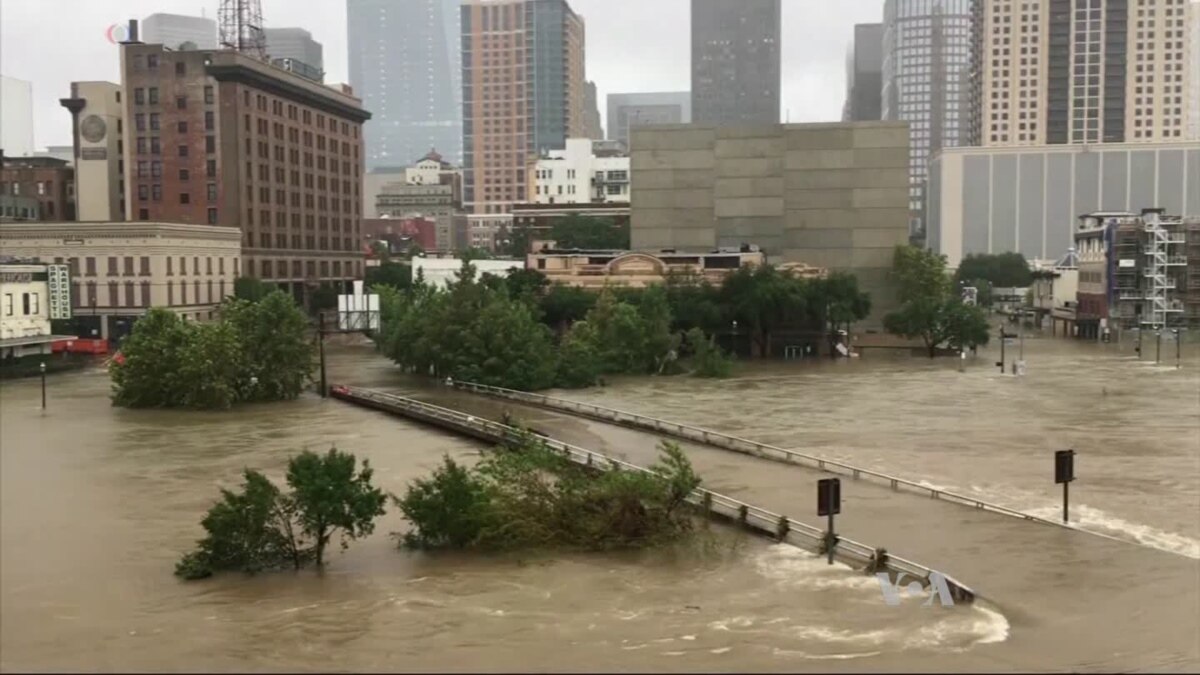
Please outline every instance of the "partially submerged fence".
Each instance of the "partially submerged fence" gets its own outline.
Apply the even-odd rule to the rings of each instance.
[[[454,387],[462,390],[514,401],[529,405],[565,412],[606,422],[661,434],[775,461],[806,466],[830,473],[849,476],[855,479],[865,478],[888,484],[893,490],[908,489],[933,498],[1026,520],[1063,527],[1060,522],[1039,517],[957,493],[944,490],[907,479],[796,451],[782,448],[697,427],[677,423],[615,409],[532,393],[467,382],[453,382]]]
[[[403,416],[484,441],[499,443],[512,442],[522,438],[523,430],[480,417],[396,395],[352,387],[334,387],[331,392],[334,397],[363,406]],[[697,488],[687,501],[708,516],[739,524],[749,530],[804,549],[825,552],[826,535],[824,531],[787,517],[703,488]],[[834,556],[850,565],[870,572],[885,571],[898,579],[901,575],[920,580],[927,586],[936,579],[944,582],[955,602],[972,602],[975,598],[974,591],[942,573],[914,562],[839,535],[834,548]],[[600,470],[622,470],[650,473],[649,469],[544,436],[538,436],[548,447],[562,453],[576,463]]]

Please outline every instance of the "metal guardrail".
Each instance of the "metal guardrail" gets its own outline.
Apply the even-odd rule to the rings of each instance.
[[[566,412],[673,436],[686,440],[785,463],[805,465],[825,472],[850,476],[856,479],[867,478],[886,483],[894,490],[905,488],[942,500],[1025,520],[1061,527],[1068,527],[1057,521],[1046,519],[964,495],[928,486],[911,480],[856,466],[713,431],[614,409],[538,394],[467,382],[455,382],[453,386],[460,389]]]
[[[406,397],[353,387],[334,387],[331,393],[334,397],[388,412],[393,412],[463,433],[476,438],[498,442],[514,441],[521,438],[522,430],[483,418]],[[824,531],[782,515],[701,487],[691,493],[686,501],[711,516],[717,516],[769,535],[779,541],[810,550],[822,551],[825,541]],[[941,572],[912,561],[838,535],[834,551],[835,556],[853,565],[868,567],[882,559],[883,565],[894,573],[903,574],[929,584],[931,575],[935,573],[943,578],[955,601],[972,602],[975,598],[974,591]],[[650,469],[544,436],[538,439],[578,464],[599,469],[632,471],[653,474]]]

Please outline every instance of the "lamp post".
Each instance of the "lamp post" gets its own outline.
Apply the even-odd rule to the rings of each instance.
[[[1161,362],[1161,352],[1162,332],[1161,328],[1156,330],[1156,366]]]
[[[46,408],[46,364],[44,361],[40,363],[41,389],[41,407],[44,411]]]
[[[1004,373],[1005,369],[1005,342],[1006,336],[1003,323],[1000,323],[999,326],[1001,351],[1000,360],[996,365],[999,367],[1001,373]]]
[[[1176,328],[1172,330],[1176,345],[1176,365],[1177,369],[1181,369],[1181,334],[1179,329]]]
[[[732,320],[731,325],[732,329],[731,350],[736,358],[737,352],[737,332],[738,324],[737,320]]]

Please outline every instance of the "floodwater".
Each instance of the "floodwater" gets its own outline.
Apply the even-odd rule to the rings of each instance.
[[[108,376],[98,370],[49,378],[49,411],[42,413],[36,379],[0,385],[0,670],[661,670],[682,671],[1144,669],[1186,671],[1200,667],[1200,563],[1193,554],[1200,531],[1197,363],[1176,371],[1131,362],[1099,348],[1049,340],[1026,343],[1027,377],[1001,377],[980,360],[961,374],[948,362],[872,356],[853,362],[775,365],[720,383],[684,378],[630,380],[570,396],[710,427],[961,488],[1025,509],[1053,508],[1050,451],[1065,446],[1079,450],[1073,495],[1086,527],[1128,531],[1130,543],[1019,521],[860,483],[844,484],[839,532],[948,572],[984,596],[975,606],[923,607],[921,598],[888,607],[875,580],[800,551],[713,527],[701,545],[637,554],[498,557],[411,554],[399,551],[388,534],[405,526],[396,512],[381,518],[375,534],[335,556],[327,569],[181,583],[171,575],[174,562],[201,533],[197,522],[221,486],[235,485],[244,466],[280,479],[289,453],[334,445],[371,460],[378,484],[395,493],[448,455],[470,461],[482,446],[395,418],[316,397],[222,413],[120,410],[107,404]],[[708,448],[685,446],[710,487],[810,522],[814,473]],[[505,405],[428,387],[402,376],[366,347],[331,348],[331,381],[403,391],[489,414]],[[644,463],[653,460],[655,437],[544,411],[521,409],[516,413],[563,439]]]

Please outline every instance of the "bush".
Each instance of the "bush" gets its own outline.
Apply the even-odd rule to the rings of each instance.
[[[707,335],[700,328],[693,328],[686,333],[687,342],[692,351],[694,369],[692,374],[698,377],[715,378],[725,378],[731,374],[733,362],[719,348],[712,337]]]
[[[413,526],[410,531],[398,536],[402,547],[413,549],[468,548],[487,550],[506,550],[544,547],[595,550],[649,546],[676,540],[692,532],[692,520],[682,505],[700,482],[678,444],[664,443],[661,447],[662,460],[652,468],[653,474],[636,471],[590,471],[551,450],[541,442],[527,435],[510,449],[498,449],[470,470],[447,458],[429,479],[415,480],[403,498],[392,496],[395,504]]]

